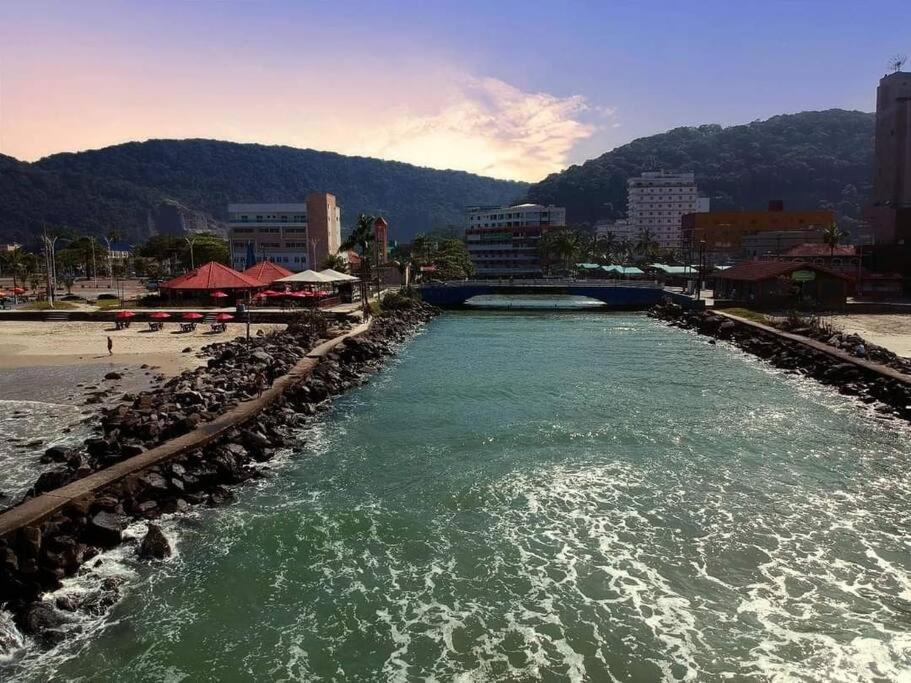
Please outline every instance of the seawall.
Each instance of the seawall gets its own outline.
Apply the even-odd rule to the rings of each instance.
[[[0,603],[11,609],[21,630],[53,642],[59,621],[50,605],[40,600],[41,593],[57,589],[62,580],[105,549],[120,544],[122,531],[130,519],[154,519],[161,515],[189,510],[194,504],[222,505],[234,497],[229,487],[264,475],[258,465],[272,458],[277,450],[297,443],[296,429],[327,406],[332,396],[358,384],[422,323],[436,314],[428,307],[417,305],[418,310],[380,317],[314,347],[260,395],[239,403],[214,419],[203,422],[185,434],[27,500],[0,515]]]
[[[696,331],[715,340],[725,340],[775,366],[791,372],[808,376],[824,384],[834,386],[840,393],[857,397],[862,402],[876,405],[877,412],[894,416],[911,422],[911,376],[885,365],[856,357],[831,345],[722,312],[690,311],[668,302],[652,308],[650,315],[675,326]]]

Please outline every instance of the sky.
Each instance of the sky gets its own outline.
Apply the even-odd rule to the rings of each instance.
[[[149,0],[0,0],[0,153],[30,161],[53,153],[97,148],[133,140],[200,137],[328,150],[531,182],[638,138],[681,126],[717,123],[730,126],[785,113],[833,108],[873,111],[876,84],[894,54],[911,54],[911,4],[906,0],[815,0],[563,1],[463,0],[455,1]]]

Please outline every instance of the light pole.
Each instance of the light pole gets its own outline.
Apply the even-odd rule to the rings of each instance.
[[[701,301],[701,292],[703,285],[705,266],[705,240],[700,240],[699,247],[699,271],[697,279],[697,286],[696,299]]]
[[[53,306],[55,297],[56,279],[55,245],[60,236],[51,237],[47,234],[46,227],[42,236],[45,248],[46,278],[46,284],[48,300],[52,308]]]
[[[114,289],[114,282],[113,259],[113,253],[111,249],[111,241],[109,237],[105,236],[104,238],[108,251],[109,270],[110,280],[110,289]]]
[[[95,254],[95,237],[91,235],[90,239],[92,258],[93,285],[93,286],[97,291],[97,272]]]
[[[185,237],[185,240],[189,246],[190,257],[191,261],[191,270],[195,269],[195,265],[193,248],[195,241],[195,236],[193,237]]]

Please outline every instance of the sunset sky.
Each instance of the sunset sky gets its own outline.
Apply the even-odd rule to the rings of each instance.
[[[777,114],[835,107],[872,111],[876,82],[895,53],[911,53],[911,5],[905,0],[868,3],[829,1],[560,2],[506,1],[293,2],[289,0],[152,2],[0,0],[0,153],[30,161],[56,152],[95,148],[131,140],[196,137],[288,145],[399,160],[432,167],[462,169],[495,177],[534,180],[639,137],[682,125],[743,123]]]

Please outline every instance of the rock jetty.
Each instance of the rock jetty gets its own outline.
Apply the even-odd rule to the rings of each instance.
[[[58,611],[86,610],[87,606],[64,600],[52,614],[40,595],[60,587],[62,579],[77,572],[82,565],[123,541],[123,529],[132,522],[186,511],[195,505],[222,506],[234,500],[233,486],[265,475],[261,464],[271,459],[280,448],[300,444],[299,428],[329,406],[333,396],[361,383],[421,325],[437,314],[437,309],[414,301],[409,307],[376,317],[367,333],[348,338],[323,357],[313,372],[244,424],[239,424],[214,442],[127,477],[70,505],[38,526],[23,528],[11,538],[0,539],[0,603],[10,609],[19,628],[40,642],[53,644],[67,620]],[[160,393],[139,395],[130,406],[120,406],[102,413],[100,434],[86,441],[84,449],[49,448],[46,458],[62,465],[41,476],[29,495],[47,491],[189,431],[201,422],[260,392],[256,377],[266,376],[270,380],[287,372],[329,331],[310,320],[279,334],[257,339],[248,348],[242,340],[216,345],[207,367],[183,374],[168,383]],[[171,548],[158,526],[151,524],[136,553],[143,558],[164,558]],[[92,608],[117,601],[118,588],[115,582],[101,590],[105,595],[85,597]]]
[[[724,340],[788,372],[807,376],[834,387],[842,394],[853,396],[864,403],[874,404],[878,413],[896,416],[911,422],[911,385],[854,363],[848,362],[790,339],[737,322],[709,311],[687,310],[671,302],[657,304],[649,313],[650,316],[664,321],[673,326],[698,332],[715,340]]]

